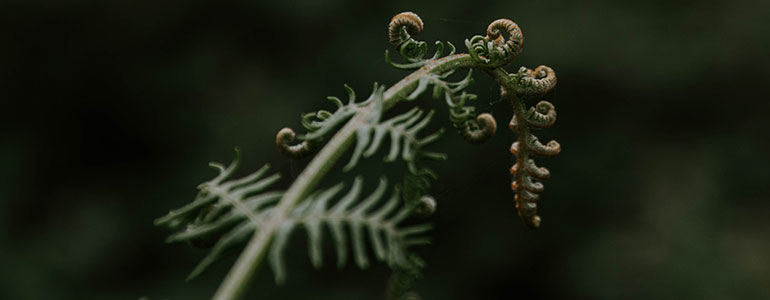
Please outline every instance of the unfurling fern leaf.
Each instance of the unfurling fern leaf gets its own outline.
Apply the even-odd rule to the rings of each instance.
[[[510,170],[514,178],[510,186],[515,192],[515,200],[518,213],[525,223],[532,228],[539,228],[541,219],[537,212],[537,202],[541,196],[537,194],[543,192],[544,188],[543,183],[535,180],[546,180],[550,175],[549,169],[536,166],[532,156],[557,156],[561,150],[560,144],[553,140],[543,145],[531,131],[537,129],[548,128],[556,122],[556,112],[554,107],[549,101],[540,101],[533,107],[526,109],[525,101],[545,94],[555,87],[556,81],[556,76],[553,70],[546,66],[540,66],[533,70],[522,67],[517,73],[509,75],[511,86],[508,90],[504,90],[503,96],[510,99],[514,112],[513,117],[509,125],[510,129],[517,134],[517,140],[512,145],[510,150],[516,157],[516,162]]]
[[[472,70],[469,71],[465,78],[458,82],[448,82],[442,79],[442,78],[452,74],[446,74],[442,77],[434,78],[434,86],[433,97],[437,99],[441,98],[442,92],[449,109],[450,121],[467,142],[474,144],[480,144],[485,142],[491,138],[496,132],[496,122],[493,116],[487,113],[475,115],[475,107],[466,105],[467,102],[475,100],[477,96],[464,91],[469,85],[473,83]]]
[[[343,85],[349,97],[348,105],[344,105],[339,98],[331,96],[327,97],[328,100],[335,104],[337,108],[334,113],[324,110],[303,114],[301,118],[302,125],[308,130],[307,134],[299,137],[302,142],[295,145],[289,145],[294,141],[296,134],[292,129],[287,127],[280,130],[276,136],[276,146],[279,152],[293,159],[299,159],[307,156],[311,154],[318,148],[325,143],[329,135],[333,133],[336,129],[347,121],[361,109],[371,103],[374,96],[374,92],[366,101],[359,103],[355,103],[356,95],[353,89],[347,85]],[[375,82],[375,92],[378,86]]]
[[[317,268],[321,268],[322,224],[327,224],[331,230],[337,249],[338,267],[344,266],[347,258],[347,241],[346,226],[350,228],[355,260],[359,267],[366,268],[370,262],[365,250],[365,230],[368,235],[378,260],[388,263],[391,267],[405,269],[421,267],[407,252],[408,246],[428,243],[427,239],[417,235],[430,229],[430,225],[418,225],[402,228],[396,227],[411,213],[414,206],[403,205],[399,188],[394,188],[391,196],[384,204],[380,204],[386,191],[387,181],[383,178],[377,188],[366,199],[360,200],[363,180],[358,176],[348,193],[335,202],[334,206],[329,206],[330,201],[342,190],[343,184],[311,194],[303,203],[295,208],[287,218],[283,220],[277,230],[270,254],[270,262],[275,274],[275,280],[279,283],[284,281],[286,273],[282,258],[289,236],[299,224],[306,228],[310,241],[310,256],[312,264]],[[239,166],[239,152],[236,148],[236,158],[227,168],[215,163],[210,164],[221,171],[216,178],[200,185],[198,197],[193,202],[156,220],[156,224],[180,230],[167,238],[167,242],[186,241],[196,243],[205,240],[215,243],[210,252],[188,276],[188,280],[200,275],[209,265],[226,255],[228,251],[244,243],[266,221],[283,192],[264,192],[267,188],[279,179],[278,174],[264,178],[267,167],[240,179],[228,179]]]
[[[302,124],[309,131],[306,135],[299,137],[303,142],[297,145],[289,145],[295,138],[295,132],[287,127],[277,133],[276,144],[280,152],[292,158],[300,158],[311,153],[316,146],[324,142],[327,135],[357,112],[361,112],[366,115],[359,120],[356,130],[356,145],[352,157],[343,170],[348,171],[356,166],[361,157],[367,158],[376,153],[386,136],[390,136],[390,150],[384,160],[391,162],[401,157],[407,164],[410,171],[416,174],[423,174],[427,173],[434,177],[433,172],[426,168],[418,166],[418,161],[422,159],[435,160],[445,160],[446,156],[441,153],[422,151],[423,147],[439,139],[443,133],[443,129],[424,137],[418,137],[419,132],[430,122],[434,113],[433,110],[423,117],[423,111],[416,108],[385,121],[381,121],[384,110],[383,101],[384,86],[375,83],[371,96],[366,100],[360,103],[355,103],[355,92],[346,85],[350,98],[348,105],[343,105],[341,100],[335,97],[327,97],[339,108],[333,113],[323,110],[303,115]]]
[[[535,156],[554,156],[561,151],[558,142],[541,143],[532,131],[551,126],[557,117],[552,103],[541,101],[531,108],[527,103],[548,92],[557,82],[552,68],[541,66],[533,70],[522,68],[515,74],[502,68],[518,56],[522,49],[523,35],[517,24],[509,19],[497,19],[487,27],[486,36],[475,36],[464,41],[469,53],[457,53],[453,43],[447,43],[450,53],[442,57],[445,43],[436,42],[435,55],[426,59],[427,43],[414,39],[425,26],[419,16],[409,11],[393,16],[388,28],[388,39],[406,63],[394,63],[386,50],[385,61],[395,68],[415,70],[388,89],[375,83],[372,94],[363,102],[357,102],[354,91],[346,85],[350,100],[345,104],[335,96],[326,98],[337,106],[334,112],[323,110],[302,115],[302,124],[308,132],[299,136],[290,128],[282,128],[276,136],[276,148],[284,155],[296,159],[317,153],[286,191],[267,191],[280,178],[276,175],[266,177],[267,166],[241,179],[230,179],[239,162],[238,154],[230,167],[212,164],[221,171],[217,178],[199,185],[200,192],[193,202],[157,220],[155,224],[167,226],[178,231],[168,238],[169,242],[186,241],[199,246],[214,246],[210,252],[191,274],[189,279],[201,273],[207,266],[247,240],[248,244],[214,296],[215,299],[241,299],[264,259],[268,259],[278,283],[285,281],[286,268],[282,256],[296,227],[304,227],[308,233],[310,262],[317,268],[321,267],[324,231],[329,231],[335,244],[338,268],[345,265],[351,248],[357,265],[365,269],[371,261],[365,250],[370,243],[377,260],[386,262],[394,271],[388,286],[387,300],[416,299],[411,287],[424,263],[408,247],[429,242],[422,234],[430,229],[429,225],[398,226],[409,216],[428,216],[436,209],[436,201],[427,194],[435,174],[422,164],[423,160],[445,160],[445,154],[425,151],[425,146],[437,140],[444,131],[420,135],[433,116],[433,111],[426,113],[416,108],[391,118],[384,117],[386,112],[398,104],[414,101],[433,85],[433,98],[447,102],[450,121],[464,139],[473,144],[483,143],[496,133],[495,119],[488,113],[477,114],[476,108],[470,105],[477,97],[465,91],[473,81],[471,70],[478,69],[492,76],[500,85],[502,98],[510,100],[514,115],[509,127],[518,135],[511,148],[517,162],[511,169],[517,211],[526,224],[534,228],[541,224],[537,211],[538,194],[544,190],[541,181],[549,176],[549,170],[535,165]],[[355,167],[360,159],[374,155],[387,138],[391,149],[385,156],[385,161],[405,160],[407,169],[399,187],[393,187],[389,198],[384,196],[388,186],[385,178],[367,197],[361,197],[363,180],[358,176],[348,192],[341,196],[342,183],[327,189],[318,189],[318,185],[347,150],[355,144],[352,155],[344,170],[348,171]],[[463,80],[452,82],[446,79],[460,68],[471,68]]]
[[[466,141],[472,144],[480,144],[485,142],[494,135],[496,128],[496,123],[494,117],[487,113],[475,114],[475,107],[466,105],[470,102],[476,100],[477,96],[463,91],[473,83],[472,70],[469,71],[465,78],[457,82],[450,82],[445,79],[453,74],[455,70],[451,70],[441,74],[432,74],[423,76],[419,81],[415,90],[405,97],[406,102],[414,100],[422,94],[430,84],[434,85],[433,94],[433,99],[440,99],[443,97],[449,108],[449,118],[453,125],[463,137]]]
[[[405,96],[404,100],[409,101],[416,100],[432,83],[434,87],[433,94],[434,99],[440,99],[443,95],[449,108],[450,120],[454,126],[467,142],[474,144],[480,144],[485,142],[493,136],[496,130],[496,123],[494,117],[487,113],[475,115],[475,107],[466,105],[466,103],[476,99],[476,95],[468,93],[464,91],[473,81],[471,69],[463,80],[456,82],[449,82],[445,80],[457,70],[453,68],[443,72],[423,75],[419,80],[416,87],[412,92]],[[388,29],[391,42],[409,63],[405,64],[394,63],[390,58],[389,51],[385,50],[385,59],[388,64],[398,69],[417,69],[434,62],[441,57],[444,47],[442,42],[436,40],[436,51],[433,57],[429,59],[422,59],[427,43],[415,41],[412,36],[420,32],[423,26],[421,19],[411,12],[406,12],[397,15],[392,19]],[[515,35],[518,28],[512,21],[514,27],[508,28],[508,23],[498,20],[488,27],[488,34],[492,34],[496,37],[500,36],[499,30],[505,28],[509,35]],[[420,44],[421,54],[417,57],[404,52],[404,45],[409,45],[413,48]],[[456,48],[451,42],[447,42],[450,48],[448,57],[455,54]],[[499,49],[513,49],[513,44],[506,43]]]

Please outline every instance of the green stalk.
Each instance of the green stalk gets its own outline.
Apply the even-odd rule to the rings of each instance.
[[[352,144],[355,138],[355,132],[368,110],[361,110],[338,131],[320,151],[292,184],[275,208],[270,218],[253,236],[215,294],[213,299],[222,300],[242,299],[255,273],[258,269],[270,245],[276,229],[288,215],[317,185],[324,177],[335,163]],[[468,54],[456,54],[442,58],[430,61],[426,65],[412,73],[385,91],[384,96],[384,110],[390,109],[403,99],[417,87],[419,79],[428,74],[436,74],[464,67],[480,68]]]

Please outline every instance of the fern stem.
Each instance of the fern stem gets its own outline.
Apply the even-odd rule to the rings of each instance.
[[[307,196],[354,140],[355,129],[359,121],[355,117],[341,129],[335,135],[310,163],[298,177],[277,205],[271,216],[261,229],[256,231],[249,243],[236,262],[215,295],[214,299],[228,300],[242,298],[250,281],[267,251],[276,229],[287,216],[291,209]]]
[[[517,137],[528,137],[530,134],[530,128],[526,123],[527,117],[525,114],[527,110],[523,99],[516,93],[514,82],[510,80],[509,74],[502,68],[492,69],[486,72],[495,79],[506,92],[511,104],[515,117],[520,120],[518,126],[516,126],[515,131]],[[516,159],[519,166],[524,166],[529,158],[529,151],[520,151],[518,155],[516,155]],[[523,187],[521,176],[515,176],[518,185]],[[526,147],[523,142],[519,147]]]
[[[351,145],[355,138],[356,129],[366,116],[367,110],[361,110],[337,132],[319,152],[297,178],[279,202],[269,219],[253,236],[215,294],[213,299],[222,300],[241,299],[244,295],[254,274],[259,267],[268,249],[277,228],[287,217],[294,207],[307,197],[308,195],[324,177],[334,164]],[[418,85],[419,81],[424,75],[442,73],[447,71],[465,67],[480,68],[468,54],[456,54],[439,59],[426,61],[426,65],[406,77],[385,91],[383,98],[384,111],[390,109],[410,94]]]

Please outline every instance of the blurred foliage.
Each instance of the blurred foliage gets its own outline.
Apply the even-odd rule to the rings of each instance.
[[[295,176],[306,161],[292,162],[278,155],[273,145],[275,133],[284,126],[299,127],[298,114],[323,108],[326,95],[342,95],[342,82],[364,91],[375,81],[390,85],[405,74],[384,64],[382,52],[389,47],[386,26],[392,15],[403,10],[417,11],[426,23],[423,40],[448,40],[458,45],[469,36],[483,33],[489,21],[505,16],[519,23],[525,36],[524,51],[516,63],[531,67],[544,63],[556,69],[560,84],[547,98],[559,110],[559,121],[541,137],[558,137],[564,149],[558,160],[542,161],[553,173],[539,208],[545,219],[539,231],[531,231],[517,218],[509,185],[511,133],[501,129],[487,145],[467,146],[458,135],[440,142],[450,160],[436,169],[442,176],[432,191],[438,201],[433,244],[422,252],[428,266],[416,289],[427,299],[507,299],[517,297],[568,299],[757,299],[770,297],[770,201],[770,161],[768,82],[770,75],[770,2],[743,0],[727,2],[706,1],[582,2],[558,1],[443,1],[439,2],[389,1],[28,1],[13,0],[0,2],[0,98],[4,104],[0,153],[0,299],[139,299],[207,299],[214,291],[232,262],[225,262],[189,284],[183,279],[205,252],[163,242],[165,232],[152,226],[153,218],[195,197],[195,185],[213,175],[206,162],[229,160],[233,146],[242,146],[247,171],[269,161],[288,177]],[[275,287],[268,270],[261,270],[253,290],[269,299],[380,299],[389,271],[380,265],[365,273],[351,266],[339,272],[332,267],[312,272],[302,235],[296,235],[286,259],[293,278],[284,287]],[[496,103],[498,90],[488,77],[478,75],[475,90],[484,111],[491,112],[505,125],[512,114],[506,103]],[[383,166],[372,160],[359,166],[375,175]],[[420,99],[428,107],[436,100]]]

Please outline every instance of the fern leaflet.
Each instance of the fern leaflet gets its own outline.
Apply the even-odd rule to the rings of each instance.
[[[300,224],[307,230],[310,241],[309,255],[313,265],[319,269],[322,264],[322,225],[327,224],[335,241],[339,268],[344,267],[347,259],[348,238],[345,230],[346,226],[350,228],[354,257],[357,265],[364,270],[370,262],[366,252],[364,235],[368,235],[377,259],[386,262],[389,266],[405,269],[419,268],[422,262],[406,250],[410,246],[428,243],[428,239],[418,235],[430,229],[430,225],[425,224],[399,228],[398,224],[412,213],[414,205],[403,205],[401,189],[395,187],[390,197],[381,204],[388,183],[383,177],[375,190],[362,201],[361,196],[363,180],[358,176],[349,191],[331,206],[330,202],[343,188],[342,182],[330,188],[313,193],[301,204],[294,208],[289,216],[280,223],[270,250],[269,258],[277,284],[285,281],[286,271],[282,257],[291,234]],[[229,179],[240,165],[240,151],[236,148],[236,156],[228,168],[212,162],[211,166],[219,170],[218,176],[198,186],[199,192],[194,201],[156,220],[155,224],[178,230],[167,238],[167,242],[187,242],[201,246],[213,246],[208,254],[188,276],[188,280],[195,278],[216,261],[227,255],[230,251],[246,242],[270,216],[275,204],[283,195],[283,191],[266,191],[270,186],[280,179],[279,175],[266,176],[268,165],[243,178]]]
[[[399,223],[411,214],[413,207],[401,205],[401,193],[397,187],[393,189],[391,196],[382,204],[375,208],[384,196],[388,181],[383,177],[377,187],[371,194],[362,200],[360,199],[363,182],[362,177],[357,177],[349,191],[332,206],[330,202],[343,188],[342,182],[328,189],[316,192],[294,210],[279,228],[269,254],[269,261],[275,273],[275,278],[278,283],[284,282],[286,272],[282,255],[291,234],[298,225],[302,225],[306,230],[309,238],[309,255],[313,266],[319,269],[322,265],[322,225],[326,224],[330,229],[336,246],[337,264],[339,269],[346,264],[348,248],[348,236],[345,229],[346,225],[350,228],[354,258],[357,265],[365,270],[370,262],[365,249],[365,232],[368,233],[371,246],[374,250],[377,260],[386,262],[389,266],[407,269],[421,268],[421,262],[412,258],[408,251],[409,246],[428,244],[429,239],[418,235],[429,230],[431,226],[427,224],[415,225],[398,228]]]

